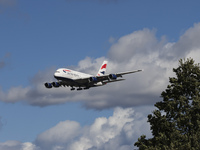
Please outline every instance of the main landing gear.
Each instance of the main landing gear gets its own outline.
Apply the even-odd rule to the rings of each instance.
[[[72,91],[76,89],[72,87],[71,90]]]
[[[82,89],[86,90],[90,88],[89,87],[81,88],[80,86],[78,89],[77,87],[77,91],[84,90]],[[71,89],[71,91],[74,91],[75,89],[73,86]]]
[[[81,90],[83,89],[80,87],[76,89],[78,90],[76,91]]]

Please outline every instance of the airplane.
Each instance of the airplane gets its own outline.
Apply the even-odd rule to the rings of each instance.
[[[122,75],[124,75],[139,72],[143,70],[137,70],[124,72],[112,74],[105,74],[108,61],[104,61],[99,70],[97,74],[98,75],[93,75],[87,74],[69,69],[65,68],[61,68],[55,71],[54,76],[58,81],[50,83],[47,82],[43,84],[46,88],[50,88],[54,87],[57,88],[61,86],[70,86],[72,91],[76,89],[73,87],[77,87],[77,90],[84,90],[88,89],[92,87],[102,86],[107,84],[108,83],[109,83],[126,80],[124,79],[116,79],[119,77],[123,78],[122,77]]]

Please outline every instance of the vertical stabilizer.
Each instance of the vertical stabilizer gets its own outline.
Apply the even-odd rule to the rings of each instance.
[[[108,61],[104,61],[99,70],[97,74],[97,76],[101,76],[105,74]]]

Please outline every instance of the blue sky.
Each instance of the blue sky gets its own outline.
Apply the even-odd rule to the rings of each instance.
[[[146,134],[150,137],[150,130],[145,130],[142,127],[150,128],[146,121],[146,116],[152,112],[154,103],[160,100],[160,94],[166,87],[168,83],[168,77],[173,75],[172,68],[176,67],[180,58],[192,57],[199,63],[199,35],[200,30],[199,7],[200,2],[196,0],[192,1],[160,1],[156,0],[152,1],[114,0],[63,0],[57,1],[53,0],[45,1],[36,0],[32,1],[18,0],[0,0],[0,98],[0,148],[7,149],[27,148],[28,150],[43,149],[73,149],[76,142],[82,143],[78,149],[107,149],[102,145],[112,146],[112,140],[126,139],[114,148],[129,149],[141,134]],[[115,83],[102,87],[92,89],[88,91],[72,92],[67,88],[57,89],[52,91],[44,88],[42,83],[53,80],[53,73],[57,68],[66,67],[89,73],[95,74],[104,59],[109,61],[107,72],[127,71],[133,69],[145,69],[142,73],[125,76],[126,80],[122,83]],[[68,135],[73,135],[71,139],[61,134],[58,137],[67,141],[58,142],[52,138],[56,136],[57,130],[60,126],[64,126],[63,130],[69,130],[74,131]],[[90,139],[95,139],[88,131],[93,133],[94,136],[101,135],[105,141],[94,142]],[[121,124],[116,122],[116,117],[124,114]],[[100,135],[105,131],[116,133],[111,137],[105,134]],[[71,127],[72,123],[81,131],[76,134],[74,128]],[[106,126],[104,130],[96,127],[101,123]],[[113,125],[111,122],[118,124],[116,131],[112,130]],[[133,125],[130,136],[128,123]],[[92,132],[95,126],[98,134]],[[82,139],[87,139],[88,143],[84,143]]]

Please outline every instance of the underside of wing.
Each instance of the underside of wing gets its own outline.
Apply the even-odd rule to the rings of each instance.
[[[106,84],[107,83],[109,83],[116,82],[126,80],[124,79],[119,79],[115,80],[110,80],[104,81],[102,82]]]

